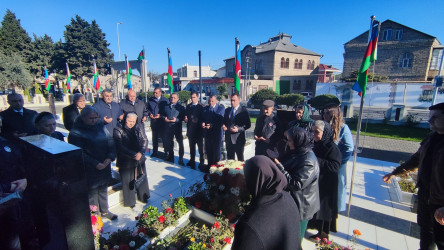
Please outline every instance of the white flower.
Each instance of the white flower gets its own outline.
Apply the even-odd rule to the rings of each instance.
[[[115,249],[119,249],[119,247],[120,246],[116,245],[112,248]]]
[[[220,185],[219,188],[219,190],[223,191],[225,188],[225,186],[224,185]]]
[[[136,246],[135,245],[135,243],[136,242],[133,241],[129,242],[129,246],[132,247]]]
[[[144,233],[142,232],[140,232],[139,235],[139,237],[144,237]]]

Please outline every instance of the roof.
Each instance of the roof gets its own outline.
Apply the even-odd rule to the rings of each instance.
[[[229,84],[230,83],[234,83],[234,79],[232,78],[213,78],[209,79],[202,79],[202,84],[221,84],[225,83]],[[188,83],[190,84],[200,84],[200,81],[198,80],[193,80]]]
[[[332,67],[332,65],[319,64],[319,71],[325,71],[336,72],[340,72],[340,70],[336,68]]]

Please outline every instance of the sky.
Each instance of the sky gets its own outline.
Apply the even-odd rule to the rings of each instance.
[[[377,20],[382,21],[389,19],[436,37],[444,43],[444,20],[441,15],[444,8],[444,0],[419,0],[328,1],[320,0],[316,1],[284,0],[265,1],[261,0],[250,1],[230,0],[218,1],[210,0],[126,1],[83,0],[71,1],[28,0],[14,1],[0,0],[0,15],[2,19],[8,8],[15,13],[21,24],[31,37],[35,34],[40,37],[47,33],[55,41],[62,39],[65,27],[76,14],[88,21],[95,20],[105,34],[115,61],[119,60],[117,32],[117,23],[122,22],[118,27],[119,31],[120,57],[123,61],[126,53],[130,60],[135,60],[144,45],[148,70],[160,73],[166,72],[168,68],[167,49],[170,47],[174,72],[185,64],[198,65],[198,50],[202,50],[202,66],[210,66],[215,70],[224,66],[224,59],[234,56],[234,38],[238,37],[242,48],[246,45],[257,45],[282,32],[292,36],[292,43],[323,55],[321,63],[342,69],[343,61],[343,44],[369,29],[370,15],[375,15]]]

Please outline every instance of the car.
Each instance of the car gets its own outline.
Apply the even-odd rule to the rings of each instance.
[[[305,100],[306,101],[310,100],[313,96],[313,93],[311,92],[301,92],[300,94],[304,96]]]

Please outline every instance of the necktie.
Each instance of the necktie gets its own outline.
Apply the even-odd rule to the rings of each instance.
[[[231,110],[230,117],[230,118],[233,122],[234,116],[235,111],[233,107]]]

